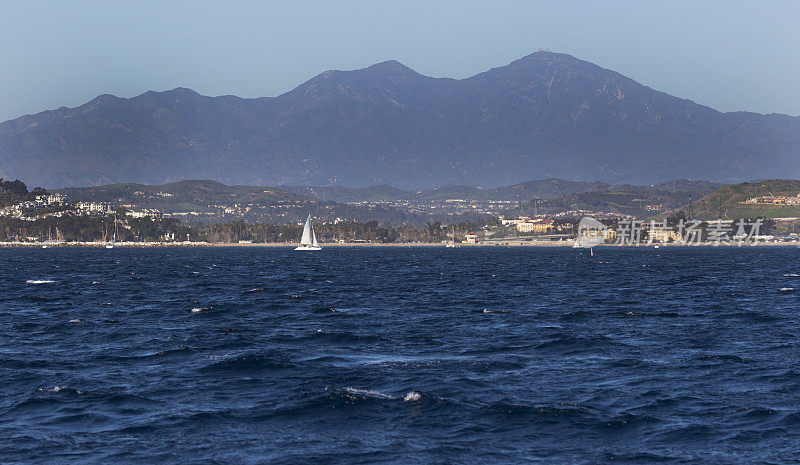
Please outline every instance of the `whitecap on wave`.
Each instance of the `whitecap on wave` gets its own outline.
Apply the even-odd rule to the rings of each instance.
[[[57,386],[51,388],[39,388],[38,391],[41,392],[54,393],[58,393],[63,391],[68,392],[73,392],[77,394],[81,394],[84,392],[65,385]]]
[[[55,283],[55,281],[46,279],[35,280],[31,279],[33,280],[26,280],[26,283],[29,284],[46,284]]]
[[[195,307],[191,309],[191,313],[199,313],[208,311],[212,309],[214,307]]]
[[[788,292],[793,291],[796,289],[792,287],[783,287],[778,290],[782,292]]]
[[[365,389],[361,389],[346,387],[343,390],[350,394],[358,395],[377,398],[388,399],[393,399],[393,397],[389,395],[376,391]]]
[[[362,389],[347,387],[343,389],[348,394],[352,395],[368,397],[377,399],[396,400],[401,398],[393,396],[376,391],[367,389]],[[402,397],[402,401],[410,403],[417,402],[421,400],[423,396],[419,391],[411,391]]]
[[[485,308],[481,311],[485,314],[494,313],[509,313],[509,311],[507,310],[490,310],[486,308]]]

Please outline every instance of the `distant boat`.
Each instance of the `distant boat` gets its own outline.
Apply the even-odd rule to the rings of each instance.
[[[315,232],[311,223],[311,218],[309,214],[305,223],[302,237],[301,238],[300,245],[293,250],[320,250],[323,248],[319,246]]]
[[[105,248],[109,249],[113,249],[117,241],[117,216],[115,212],[114,223],[114,230],[113,239],[112,243],[106,243]]]
[[[42,246],[43,249],[45,249],[49,248],[49,245],[53,242],[52,239],[51,234],[51,230],[49,227],[48,232],[48,238]]]

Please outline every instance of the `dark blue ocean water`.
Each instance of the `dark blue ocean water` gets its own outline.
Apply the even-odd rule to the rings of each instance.
[[[328,248],[316,254],[268,248],[136,249],[0,249],[0,462],[49,463],[522,463],[785,463],[800,458],[800,261],[799,248],[686,248],[648,249],[599,248],[591,258],[586,251],[567,248]]]

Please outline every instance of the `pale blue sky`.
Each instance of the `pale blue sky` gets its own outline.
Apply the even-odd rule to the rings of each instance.
[[[327,69],[354,69],[394,58],[428,76],[464,78],[542,49],[568,53],[629,76],[650,87],[726,111],[740,110],[800,114],[800,0],[752,1],[726,0],[488,1],[286,1],[58,1],[0,0],[0,121],[60,106],[77,106],[104,92],[128,98],[148,90],[167,90],[181,85],[207,95],[235,94],[244,97],[276,96]]]

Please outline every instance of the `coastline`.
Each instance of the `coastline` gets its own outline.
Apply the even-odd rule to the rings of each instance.
[[[245,247],[292,248],[297,247],[297,243],[292,242],[270,243],[220,243],[198,242],[124,242],[114,244],[114,248],[172,248],[195,247]],[[763,247],[800,247],[800,241],[793,242],[763,242],[739,244],[735,242],[724,242],[720,243],[704,242],[693,244],[686,244],[664,243],[635,245],[601,244],[595,248],[635,248],[640,249],[697,247],[750,247],[754,246]],[[558,247],[573,248],[573,241],[530,241],[508,240],[477,243],[473,244],[463,243],[457,244],[455,248],[528,247]],[[57,243],[35,242],[0,242],[0,248],[106,248],[107,242],[75,242]],[[373,247],[412,247],[433,248],[437,247],[446,248],[446,243],[404,243],[339,242],[335,243],[319,243],[324,248]]]

